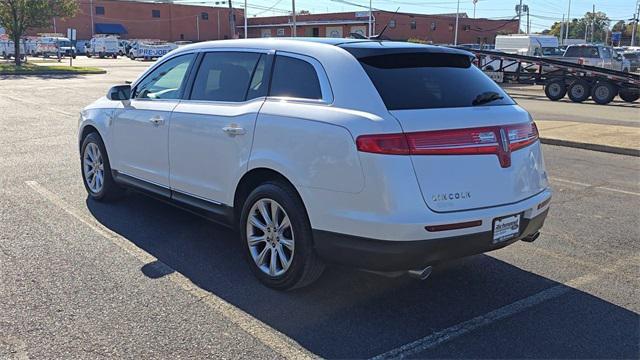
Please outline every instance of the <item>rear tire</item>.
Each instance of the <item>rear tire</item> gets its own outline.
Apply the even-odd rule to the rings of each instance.
[[[122,190],[115,182],[112,176],[111,169],[107,153],[103,142],[101,138],[96,132],[92,132],[85,137],[82,143],[81,150],[81,170],[84,186],[89,196],[95,200],[99,201],[112,200],[118,197],[122,194]]]
[[[549,99],[553,101],[557,101],[565,97],[567,90],[566,83],[565,85],[564,79],[552,79],[546,83],[544,88],[545,94]]]
[[[314,251],[311,227],[304,205],[295,190],[289,185],[281,181],[270,181],[256,187],[249,195],[243,205],[240,222],[240,228],[242,243],[248,263],[253,273],[264,285],[277,290],[289,290],[306,286],[318,279],[324,270],[324,265]]]
[[[591,91],[589,83],[586,81],[578,79],[576,80],[569,86],[567,96],[574,102],[580,103],[588,99],[590,95]]]
[[[632,91],[634,90],[628,89],[620,89],[618,94],[621,99],[626,102],[633,102],[639,99],[640,97],[640,90]]]
[[[616,86],[606,81],[600,81],[594,85],[591,91],[591,96],[594,101],[595,102],[602,105],[605,105],[609,103],[614,99],[618,92]]]

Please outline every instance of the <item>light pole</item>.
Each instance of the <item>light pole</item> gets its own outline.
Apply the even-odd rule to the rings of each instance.
[[[455,24],[454,46],[457,46],[458,40],[458,36],[459,18],[459,12],[460,0],[458,0],[457,3],[456,19]]]
[[[521,28],[522,28],[521,24],[522,12],[522,0],[520,0],[520,2],[518,6],[517,5],[518,23],[518,34],[522,33],[521,32]]]
[[[91,34],[93,38],[94,32],[94,15],[93,4],[93,0],[90,0],[90,10],[91,28]]]
[[[635,36],[637,29],[638,22],[640,17],[640,0],[638,0],[637,3],[637,7],[636,11],[634,15],[632,31],[631,44],[631,46],[635,46]]]
[[[296,15],[295,4],[295,0],[292,0],[292,14],[293,28],[293,32],[292,37],[296,37],[297,35]]]
[[[371,37],[373,36],[372,29],[372,0],[370,0],[369,3],[369,14],[368,29],[369,37]]]
[[[244,3],[244,38],[247,39],[248,37],[248,23],[247,16],[248,18],[247,11],[247,0],[245,0]]]
[[[569,38],[570,22],[571,24],[570,14],[571,0],[569,0],[568,3],[567,23],[566,30],[566,35],[565,39],[567,39]]]

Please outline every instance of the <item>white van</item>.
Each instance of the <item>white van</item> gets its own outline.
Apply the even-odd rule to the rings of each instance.
[[[532,56],[559,56],[563,55],[558,51],[559,43],[557,37],[550,35],[540,35],[536,34],[530,35],[500,35],[496,36],[495,45],[495,50],[498,51],[512,54]]]
[[[97,56],[100,58],[111,57],[115,59],[118,55],[119,51],[119,40],[116,36],[108,35],[95,35],[90,41],[85,44],[85,53],[87,57]]]

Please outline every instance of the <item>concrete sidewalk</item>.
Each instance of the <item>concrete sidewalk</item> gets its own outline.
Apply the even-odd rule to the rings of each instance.
[[[535,122],[539,129],[541,142],[547,144],[573,147],[626,155],[636,156],[640,156],[640,127],[618,126],[566,121],[554,121],[540,120]]]

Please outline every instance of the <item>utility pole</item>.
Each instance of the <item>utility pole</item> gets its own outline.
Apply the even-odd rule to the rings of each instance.
[[[562,16],[562,21],[560,25],[560,45],[564,45],[564,26],[565,22],[564,13]]]
[[[635,36],[637,31],[637,27],[640,15],[640,0],[638,0],[636,5],[636,11],[634,15],[633,25],[632,29],[631,46],[635,46]]]
[[[236,28],[235,15],[232,4],[232,0],[228,0],[229,12],[229,21],[231,38],[233,39],[236,38]]]
[[[595,23],[595,4],[593,4],[592,13],[591,31],[591,43],[595,42],[594,41]]]
[[[458,36],[459,18],[459,12],[460,0],[458,0],[457,3],[456,19],[455,24],[454,47],[455,46],[457,46],[458,40]]]
[[[527,13],[526,11],[527,17],[527,35],[531,34],[530,33],[530,23],[529,10],[527,6]]]
[[[570,38],[569,37],[570,23],[571,22],[570,15],[571,0],[569,0],[568,3],[567,23],[566,30],[566,39]]]
[[[248,25],[247,4],[247,0],[245,0],[244,3],[244,38],[247,39],[248,37]]]
[[[518,24],[518,32],[520,35],[522,26],[521,27],[522,9],[523,4],[521,3],[524,1],[520,0],[519,5],[517,6]]]
[[[372,10],[372,0],[370,0],[369,3],[369,13],[368,30],[369,36],[370,38],[373,36],[372,25],[372,19],[373,15]]]
[[[91,28],[91,34],[93,38],[94,32],[94,13],[93,0],[90,0],[90,10]]]
[[[296,15],[295,2],[295,0],[292,0],[292,14],[293,28],[293,32],[292,37],[296,37],[297,35]]]
[[[197,15],[196,16],[196,20],[197,36],[197,40],[200,41],[200,34],[199,17],[201,16]]]

